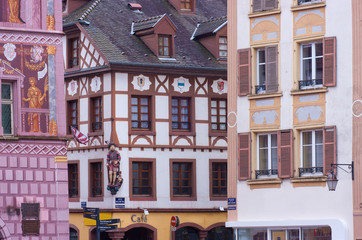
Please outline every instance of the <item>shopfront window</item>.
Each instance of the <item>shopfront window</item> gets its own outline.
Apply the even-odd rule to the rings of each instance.
[[[178,240],[199,240],[199,232],[196,228],[190,227],[185,227],[178,229],[175,233],[175,239]]]

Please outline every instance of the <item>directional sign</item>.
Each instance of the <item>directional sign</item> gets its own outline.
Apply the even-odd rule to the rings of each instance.
[[[125,205],[121,205],[117,204],[116,206],[115,204],[115,208],[121,208],[119,209],[124,208],[125,208]]]
[[[116,197],[118,198],[115,198],[115,204],[125,204],[125,198],[124,197],[120,198]]]
[[[88,218],[96,220],[98,216],[97,214],[90,214],[84,213],[83,216],[84,218]]]
[[[89,213],[87,212],[92,213],[96,213],[98,208],[84,208],[84,212],[86,212]]]
[[[236,198],[228,198],[228,205],[236,205]]]
[[[81,202],[81,208],[85,208],[87,206],[87,202]]]
[[[107,226],[99,226],[99,231],[102,232],[110,230],[117,229],[118,226],[116,225],[111,225]]]
[[[120,223],[120,219],[107,219],[105,220],[100,220],[100,225],[105,225],[117,223]]]

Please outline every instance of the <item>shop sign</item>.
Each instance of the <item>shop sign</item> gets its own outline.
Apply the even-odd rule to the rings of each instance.
[[[147,216],[143,214],[142,215],[141,217],[138,216],[134,214],[131,216],[131,220],[132,222],[143,223],[141,222],[147,223]]]

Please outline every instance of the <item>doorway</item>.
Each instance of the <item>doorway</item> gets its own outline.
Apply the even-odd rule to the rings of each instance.
[[[146,240],[154,240],[153,234],[154,236],[154,234],[152,230],[142,227],[136,227],[138,228],[133,228],[129,230],[125,233],[124,240],[141,240],[139,239]]]

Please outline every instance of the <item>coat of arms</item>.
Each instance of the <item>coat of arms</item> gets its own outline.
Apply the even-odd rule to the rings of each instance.
[[[215,80],[211,86],[213,90],[214,93],[222,94],[227,93],[227,81],[220,79],[216,80]]]
[[[138,85],[140,88],[144,87],[145,83],[145,79],[144,76],[139,76],[138,78],[137,76],[137,81]]]
[[[42,55],[44,51],[44,48],[43,47],[39,45],[36,45],[31,48],[31,58],[30,62],[34,63],[38,63],[38,62],[42,61],[43,57]]]
[[[7,44],[3,44],[5,45],[3,46],[5,50],[4,49],[4,54],[7,59],[7,60],[12,61],[16,56],[17,55],[15,49],[16,51],[16,46],[14,44],[10,43],[5,43]]]
[[[181,78],[176,78],[173,83],[172,85],[173,85],[175,91],[182,93],[184,92],[188,92],[190,88],[191,84],[190,85],[189,79],[183,78],[185,77],[179,77]]]
[[[134,76],[133,79],[132,83],[133,85],[135,90],[143,91],[148,90],[150,89],[150,85],[152,84],[148,77],[141,74],[142,75]]]
[[[67,90],[68,90],[68,94],[72,96],[77,93],[78,86],[77,81],[73,80],[71,82],[70,80]]]

